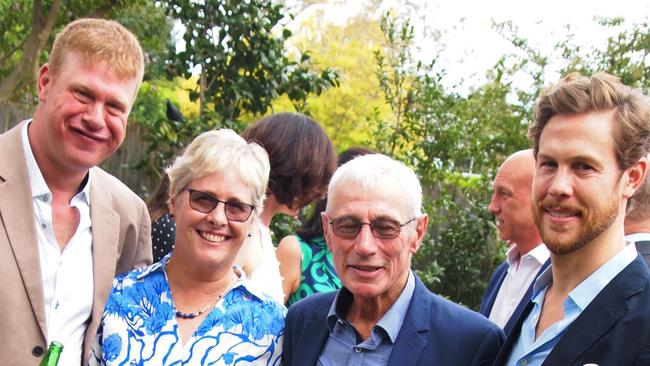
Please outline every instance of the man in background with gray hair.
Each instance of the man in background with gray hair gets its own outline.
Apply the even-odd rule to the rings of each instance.
[[[503,333],[497,326],[480,315],[431,293],[410,268],[412,256],[416,253],[426,232],[429,217],[421,211],[422,189],[414,172],[403,164],[384,155],[374,154],[356,158],[340,167],[333,176],[328,189],[328,204],[322,216],[324,235],[332,254],[335,267],[343,285],[343,289],[332,293],[312,295],[293,305],[287,314],[283,358],[283,365],[337,365],[352,364],[375,365],[491,365],[503,341]]]

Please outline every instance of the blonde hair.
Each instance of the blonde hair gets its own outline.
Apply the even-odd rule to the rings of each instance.
[[[68,53],[77,52],[88,62],[103,64],[120,77],[126,79],[132,79],[137,78],[141,83],[144,72],[144,59],[143,52],[136,37],[127,29],[115,21],[102,19],[84,18],[69,23],[56,37],[48,61],[50,71],[55,77],[62,66]]]
[[[261,146],[254,142],[248,143],[233,131],[229,129],[219,129],[205,132],[196,137],[187,147],[181,156],[177,157],[171,166],[166,170],[170,181],[170,194],[174,197],[178,196],[182,191],[192,181],[217,172],[223,172],[227,170],[235,170],[243,182],[253,190],[252,200],[257,216],[262,212],[264,199],[269,177],[270,166],[267,152]]]
[[[612,135],[615,144],[616,156],[619,167],[623,170],[627,169],[647,154],[650,143],[650,110],[647,99],[640,92],[621,83],[618,77],[600,71],[591,77],[583,76],[577,73],[571,73],[558,82],[541,93],[536,103],[534,114],[534,121],[530,127],[528,133],[529,137],[533,142],[535,157],[539,149],[539,139],[544,128],[550,119],[557,115],[571,115],[585,113],[614,111],[614,125]]]

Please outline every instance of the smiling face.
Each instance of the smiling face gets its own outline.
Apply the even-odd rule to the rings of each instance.
[[[540,136],[533,190],[535,220],[544,241],[551,252],[560,255],[575,252],[603,236],[613,237],[618,231],[622,232],[622,221],[624,216],[625,198],[629,198],[633,192],[629,186],[629,170],[624,172],[619,169],[616,159],[613,139],[611,133],[613,125],[613,114],[608,112],[569,115],[558,115],[550,119]]]
[[[218,172],[191,181],[176,197],[171,197],[170,210],[176,221],[176,241],[174,255],[176,259],[184,262],[186,266],[195,266],[203,268],[230,268],[249,230],[253,219],[253,214],[244,222],[236,222],[227,220],[223,203],[219,203],[210,213],[202,213],[190,207],[190,189],[207,193],[222,201],[230,202],[234,201],[251,204],[253,195],[252,189],[244,184],[234,169],[228,169],[222,173]]]
[[[393,302],[401,292],[407,279],[412,257],[419,247],[427,226],[427,215],[422,215],[416,220],[402,227],[400,235],[393,239],[379,239],[374,237],[368,225],[363,225],[358,235],[353,239],[342,238],[333,233],[329,219],[351,218],[366,224],[381,217],[404,223],[413,218],[412,212],[398,195],[383,189],[379,189],[369,192],[355,185],[351,184],[338,189],[330,198],[327,214],[322,213],[324,235],[333,256],[334,265],[343,285],[357,297],[365,299],[386,299]]]
[[[69,52],[65,57],[65,61],[55,75],[46,63],[39,71],[38,82],[40,103],[29,131],[31,146],[38,161],[44,162],[67,174],[77,172],[84,173],[90,168],[99,164],[114,152],[121,144],[125,136],[127,120],[139,83],[137,78],[125,80],[119,77],[103,65],[86,62],[81,56],[74,52]]]

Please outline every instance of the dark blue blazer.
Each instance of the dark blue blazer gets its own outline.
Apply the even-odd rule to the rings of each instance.
[[[545,360],[542,365],[580,365],[589,364],[625,366],[632,365],[645,366],[650,365],[650,271],[640,255],[622,271],[600,292],[576,320],[566,329],[564,334]],[[533,307],[531,301],[515,324],[496,360],[494,365],[504,365],[510,354],[513,346],[519,336],[523,322]]]
[[[640,241],[636,241],[635,244],[637,251],[643,258],[648,266],[650,267],[650,241],[644,240]]]
[[[500,265],[499,265],[492,275],[484,295],[481,302],[479,312],[486,317],[489,317],[500,288],[506,276],[509,267],[507,261],[505,261]],[[511,330],[516,320],[522,312],[530,300],[532,293],[535,281],[533,281],[525,293],[508,321],[504,327],[504,332],[507,336]],[[535,277],[536,279],[550,264],[550,259],[548,259],[541,267]]]
[[[504,335],[500,328],[479,314],[462,307],[430,292],[415,275],[415,290],[401,329],[395,343],[387,365],[401,366],[448,365],[458,366],[471,365],[491,365],[503,342]],[[308,366],[315,365],[329,335],[326,318],[331,305],[335,298],[336,292],[311,295],[289,307],[286,319],[283,356],[283,365]]]

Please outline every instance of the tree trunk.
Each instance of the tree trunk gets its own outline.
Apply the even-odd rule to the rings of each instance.
[[[38,66],[39,56],[48,39],[51,34],[57,15],[61,7],[61,0],[53,0],[51,8],[44,14],[43,4],[41,0],[34,0],[32,12],[32,30],[22,50],[21,60],[6,78],[0,82],[0,100],[8,100],[11,96],[12,92],[23,82],[30,82],[34,80]]]

